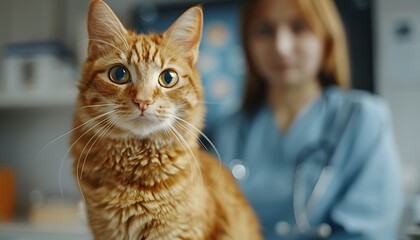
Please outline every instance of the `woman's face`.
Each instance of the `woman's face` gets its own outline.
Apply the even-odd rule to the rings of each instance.
[[[255,67],[258,74],[264,78],[270,87],[283,86],[297,86],[309,81],[316,79],[319,72],[323,56],[323,45],[322,41],[309,27],[293,0],[259,0],[250,21],[250,27],[248,30],[248,47],[250,52],[251,60]]]

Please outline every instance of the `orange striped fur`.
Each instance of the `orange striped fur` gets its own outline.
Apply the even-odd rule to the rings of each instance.
[[[260,240],[258,221],[229,172],[212,156],[201,150],[197,140],[203,125],[205,110],[203,103],[203,89],[198,71],[195,67],[202,28],[202,7],[194,7],[185,12],[168,30],[160,34],[139,35],[124,28],[112,11],[102,0],[93,0],[90,6],[88,19],[89,41],[89,56],[84,65],[80,82],[77,107],[74,118],[74,130],[71,141],[71,152],[74,159],[74,172],[86,204],[90,228],[96,240],[123,239],[158,240],[171,239],[219,239]],[[169,71],[173,75],[164,75]],[[112,69],[117,69],[114,76]]]

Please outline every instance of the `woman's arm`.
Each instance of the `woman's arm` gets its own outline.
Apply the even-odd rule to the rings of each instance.
[[[352,126],[359,129],[353,129],[355,133],[349,157],[346,161],[350,161],[343,170],[346,174],[345,189],[338,194],[330,212],[329,217],[335,233],[330,239],[378,239],[383,240],[396,239],[402,205],[402,197],[399,160],[394,140],[388,107],[382,102],[378,100],[361,106],[358,113],[358,123]]]

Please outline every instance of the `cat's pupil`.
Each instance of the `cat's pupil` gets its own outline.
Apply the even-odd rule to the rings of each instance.
[[[115,77],[115,80],[119,81],[123,81],[125,79],[126,71],[124,68],[120,67],[121,68],[116,69],[114,77]]]
[[[164,75],[164,79],[165,83],[169,85],[172,81],[174,77],[172,75],[170,72],[166,72]]]

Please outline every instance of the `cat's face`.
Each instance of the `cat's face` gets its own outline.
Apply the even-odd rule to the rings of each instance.
[[[138,35],[125,29],[109,7],[102,0],[93,0],[90,6],[88,19],[89,43],[89,56],[84,66],[82,78],[80,84],[79,108],[78,113],[86,121],[101,115],[95,122],[99,122],[106,119],[100,126],[113,126],[123,131],[142,137],[149,137],[167,131],[172,131],[181,125],[185,126],[187,121],[200,129],[204,112],[202,99],[203,91],[199,74],[195,67],[198,57],[198,48],[201,37],[202,25],[202,11],[200,7],[194,7],[185,12],[168,30],[161,34]]]

